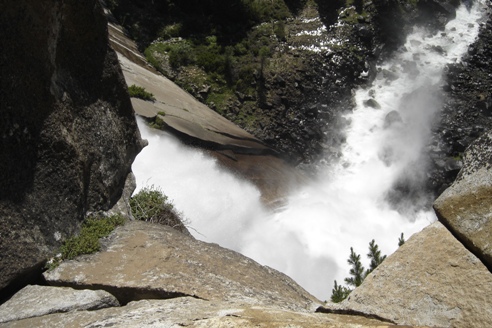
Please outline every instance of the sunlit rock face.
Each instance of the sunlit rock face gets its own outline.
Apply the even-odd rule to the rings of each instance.
[[[331,307],[351,313],[351,311],[381,317],[401,325],[419,325],[435,327],[489,327],[492,323],[492,311],[489,305],[491,301],[492,275],[478,258],[471,253],[439,222],[436,222],[411,238],[366,278],[361,286],[355,289],[341,305]]]
[[[454,184],[449,188],[436,200],[434,207],[440,221],[448,227],[466,247],[482,260],[488,268],[492,268],[492,246],[490,242],[492,238],[492,174],[491,170],[492,150],[492,132],[490,131],[478,139],[467,149],[464,159],[464,166]]]
[[[87,211],[108,210],[119,198],[133,159],[141,148],[140,139],[131,105],[115,53],[108,46],[106,21],[98,1],[8,1],[0,13],[0,37],[2,48],[0,59],[1,80],[0,166],[0,290],[12,281],[40,266],[62,239],[75,232]]]

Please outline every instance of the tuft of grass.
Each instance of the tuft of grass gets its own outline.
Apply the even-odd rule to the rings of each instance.
[[[100,250],[100,246],[99,239],[107,236],[118,226],[124,224],[126,219],[120,215],[114,215],[107,217],[90,217],[85,220],[79,235],[71,237],[65,241],[61,248],[61,260],[72,259],[79,255],[95,253]]]
[[[130,97],[137,98],[149,101],[155,101],[155,99],[152,93],[146,91],[145,88],[139,86],[133,85],[131,85],[128,89],[130,96]]]
[[[136,220],[139,220],[166,225],[174,228],[179,231],[187,233],[188,232],[185,225],[187,223],[175,209],[173,204],[169,201],[167,196],[163,194],[159,188],[153,186],[146,187],[130,198],[130,205],[132,214]]]
[[[79,234],[66,239],[63,243],[60,249],[60,253],[48,260],[44,269],[53,270],[63,261],[72,259],[80,255],[95,253],[100,250],[100,243],[99,239],[107,236],[118,226],[122,225],[126,222],[126,218],[117,214],[106,217],[99,217],[95,216],[89,217],[83,222],[82,227]]]

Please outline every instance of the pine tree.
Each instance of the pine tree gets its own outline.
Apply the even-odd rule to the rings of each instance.
[[[346,298],[347,298],[351,291],[350,289],[344,286],[338,285],[336,279],[334,282],[334,287],[332,290],[331,301],[335,303],[338,303],[342,301]]]
[[[402,246],[405,242],[404,236],[403,232],[402,232],[400,237],[398,241],[398,246]]]
[[[378,245],[376,244],[374,238],[369,244],[369,252],[367,255],[370,260],[371,260],[370,264],[370,268],[366,271],[366,276],[374,270],[379,265],[383,262],[386,257],[386,255],[381,256],[381,252],[379,249]]]
[[[360,261],[360,255],[355,253],[352,247],[351,248],[351,253],[348,262],[352,267],[349,272],[351,276],[351,277],[345,279],[346,284],[350,286],[356,287],[360,286],[365,276],[365,270],[361,262]]]

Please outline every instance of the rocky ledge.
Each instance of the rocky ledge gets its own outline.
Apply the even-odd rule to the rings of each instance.
[[[212,156],[218,159],[219,163],[233,172],[253,182],[260,190],[265,204],[273,204],[287,195],[292,186],[307,179],[296,170],[273,149],[265,145],[262,141],[215,112],[146,64],[133,41],[126,37],[121,26],[110,20],[109,27],[109,34],[112,47],[118,52],[118,56],[123,72],[127,84],[139,86],[152,93],[155,99],[153,102],[135,98],[131,99],[135,112],[157,128],[167,131],[177,136],[182,142],[205,149]]]
[[[248,258],[214,244],[204,243],[169,227],[143,222],[130,222],[118,228],[104,241],[104,251],[62,263],[59,267],[45,274],[47,284],[64,287],[28,286],[0,307],[0,314],[5,314],[0,327],[97,327],[106,326],[131,327],[216,327],[220,326],[243,327],[328,327],[386,327],[391,325],[386,322],[357,316],[314,313],[321,302],[305,291],[288,277],[270,268],[262,266]]]

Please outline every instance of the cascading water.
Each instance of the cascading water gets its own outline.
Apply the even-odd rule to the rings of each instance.
[[[149,144],[138,157],[133,166],[139,188],[153,184],[159,186],[173,200],[175,205],[191,222],[192,232],[198,239],[219,243],[287,274],[320,299],[329,299],[334,279],[341,283],[350,270],[346,261],[352,246],[356,252],[365,255],[370,240],[375,239],[384,254],[390,254],[397,248],[398,238],[402,232],[408,237],[435,220],[433,212],[422,206],[421,201],[427,202],[426,195],[404,199],[395,194],[395,186],[402,183],[418,190],[427,177],[422,152],[429,140],[431,123],[440,105],[437,89],[445,64],[459,61],[478,33],[478,23],[483,3],[477,0],[471,11],[461,6],[457,12],[457,18],[448,24],[445,31],[433,36],[424,30],[415,29],[395,58],[378,68],[379,73],[371,88],[357,90],[355,97],[358,108],[345,117],[350,123],[346,131],[346,140],[340,161],[329,168],[314,184],[299,187],[298,192],[289,197],[288,205],[274,213],[266,211],[260,203],[258,190],[251,184],[221,170],[214,161],[198,150],[184,146],[168,134],[150,129],[139,120],[139,126],[143,137],[149,140]]]

